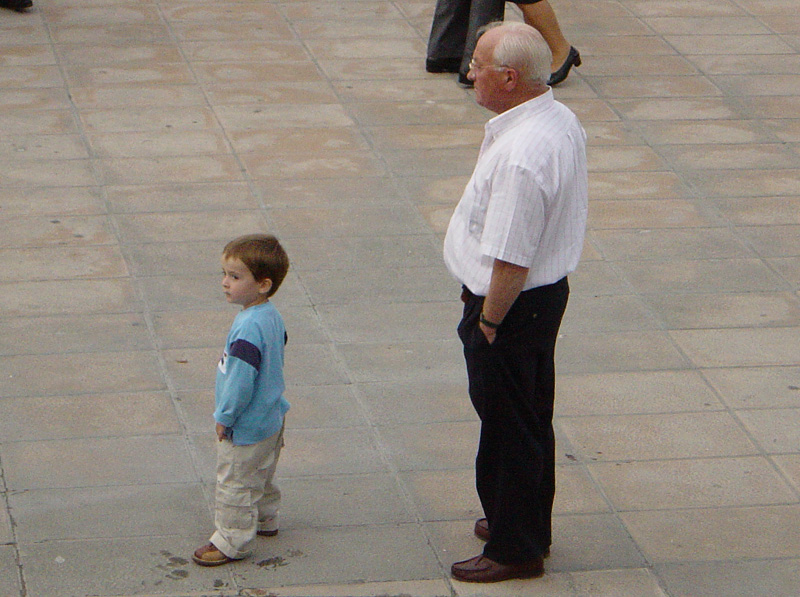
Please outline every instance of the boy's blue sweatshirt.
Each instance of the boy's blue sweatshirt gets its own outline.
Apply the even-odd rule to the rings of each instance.
[[[268,301],[243,310],[235,318],[227,338],[225,349],[218,365],[215,390],[215,421],[232,430],[231,439],[235,445],[248,445],[256,443],[276,433],[281,429],[289,404],[284,397],[285,384],[283,375],[284,349],[287,337],[282,317],[273,304]]]

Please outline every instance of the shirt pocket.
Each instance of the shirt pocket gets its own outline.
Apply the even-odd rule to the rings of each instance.
[[[491,185],[489,180],[476,180],[474,177],[470,182],[471,187],[470,191],[471,195],[471,200],[468,218],[468,227],[471,235],[477,237],[481,236],[485,225],[491,193]]]

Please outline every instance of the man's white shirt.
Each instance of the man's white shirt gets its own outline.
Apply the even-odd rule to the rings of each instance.
[[[498,259],[531,269],[523,290],[553,283],[572,272],[577,266],[584,243],[588,207],[586,135],[577,118],[566,106],[554,100],[552,89],[546,93],[494,117],[485,125],[485,135],[473,174],[451,218],[444,244],[444,260],[451,274],[475,294],[484,296],[488,293],[494,260]]]

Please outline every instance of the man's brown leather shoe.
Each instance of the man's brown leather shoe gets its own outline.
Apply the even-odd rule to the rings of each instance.
[[[497,582],[513,579],[540,578],[544,573],[543,559],[540,557],[528,562],[519,564],[503,565],[480,555],[465,561],[454,563],[451,568],[451,574],[454,579],[466,582],[486,583]]]
[[[474,529],[474,534],[480,539],[484,541],[488,542],[490,538],[490,534],[488,522],[487,518],[480,518],[475,522]]]

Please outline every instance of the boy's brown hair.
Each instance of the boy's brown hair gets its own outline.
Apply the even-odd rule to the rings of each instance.
[[[272,235],[262,234],[251,234],[239,237],[229,242],[223,250],[223,257],[227,259],[238,259],[243,262],[252,274],[255,280],[260,282],[267,278],[272,281],[272,285],[267,295],[268,298],[275,294],[283,281],[289,269],[289,259],[287,254],[276,237]]]

